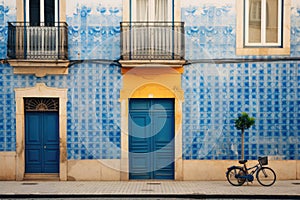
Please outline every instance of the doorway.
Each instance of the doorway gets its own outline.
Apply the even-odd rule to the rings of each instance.
[[[174,99],[130,99],[129,104],[129,179],[174,179],[174,137],[175,133],[174,124]]]
[[[25,98],[25,165],[25,173],[37,173],[41,174],[46,173],[59,173],[59,157],[60,159],[59,150],[59,117],[58,108],[59,102],[58,98]]]

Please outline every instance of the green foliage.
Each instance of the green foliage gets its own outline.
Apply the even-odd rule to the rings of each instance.
[[[251,117],[250,118],[246,112],[242,112],[237,119],[233,120],[235,121],[235,126],[237,129],[238,130],[243,130],[241,131],[248,129],[253,125],[255,124],[255,118]]]

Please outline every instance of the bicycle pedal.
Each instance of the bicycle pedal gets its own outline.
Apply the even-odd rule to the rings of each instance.
[[[249,183],[252,183],[253,185],[253,181],[249,182],[251,181],[247,181],[247,185],[249,185]]]

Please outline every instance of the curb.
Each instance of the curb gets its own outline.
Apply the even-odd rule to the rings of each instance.
[[[33,193],[35,194],[0,194],[0,199],[6,198],[7,199],[15,198],[13,199],[34,198],[45,198],[49,199],[62,198],[71,198],[69,199],[76,198],[132,198],[130,199],[139,198],[160,198],[164,199],[169,198],[184,199],[182,198],[197,199],[213,199],[217,198],[224,199],[276,199],[300,199],[300,195],[287,195],[289,194],[281,195],[258,195],[254,194],[249,195],[249,194],[242,195],[224,194],[225,195],[217,194],[49,194],[51,193],[47,194]]]

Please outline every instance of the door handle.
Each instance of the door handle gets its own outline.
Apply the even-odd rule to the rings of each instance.
[[[47,148],[45,144],[44,149],[46,149]]]

